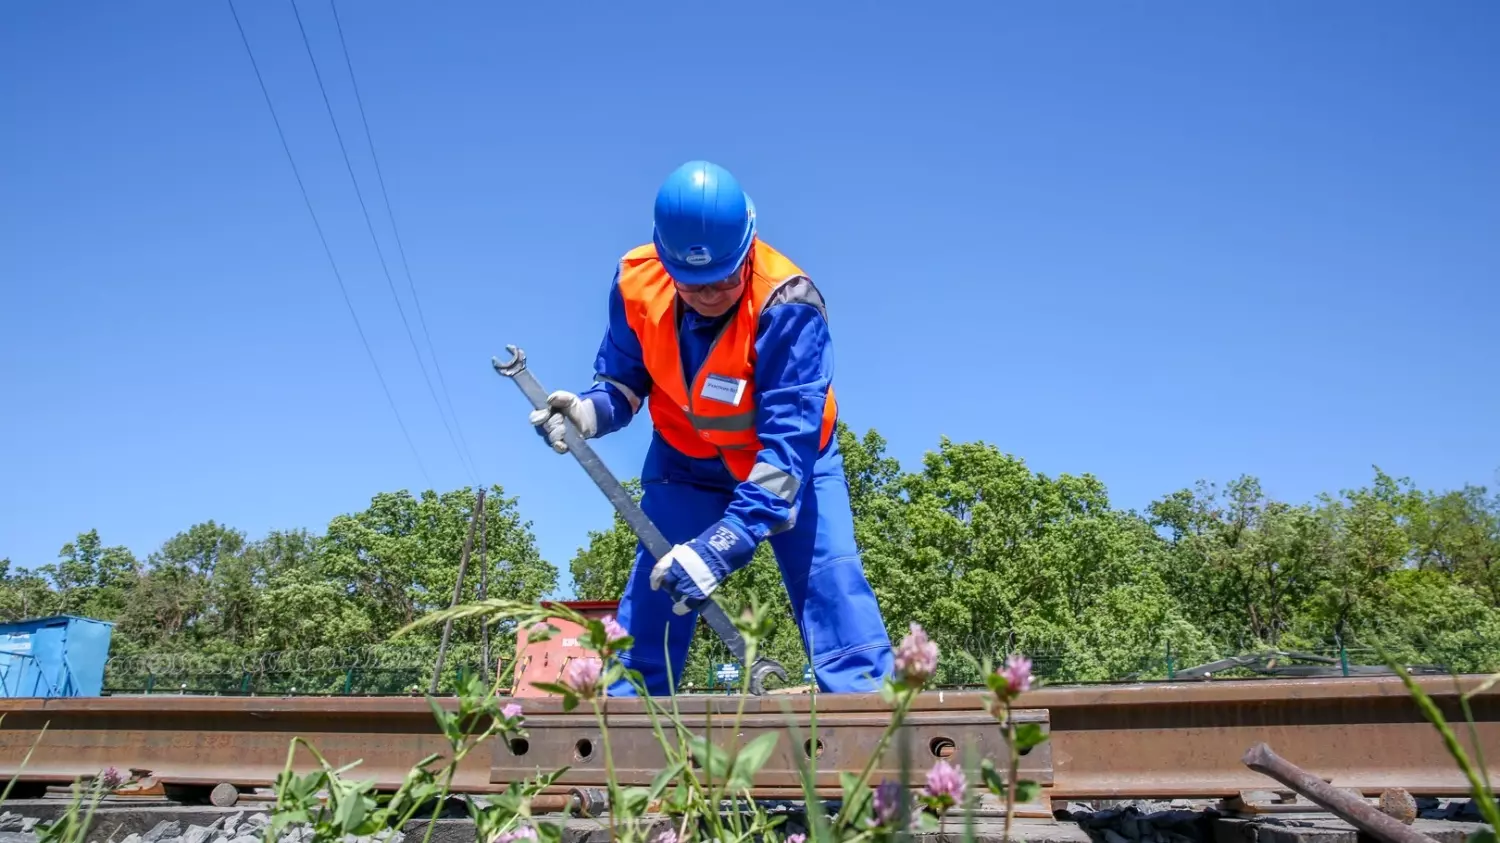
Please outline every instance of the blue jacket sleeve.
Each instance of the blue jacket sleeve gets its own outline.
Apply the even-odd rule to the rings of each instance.
[[[808,483],[819,452],[821,424],[826,394],[833,375],[833,353],[825,314],[821,300],[809,282],[802,282],[812,294],[782,303],[774,303],[762,314],[756,344],[757,361],[755,369],[758,436],[763,444],[748,480],[737,485],[724,519],[742,527],[754,543],[794,525],[800,490]]]
[[[595,359],[595,385],[579,395],[595,404],[598,423],[597,438],[625,427],[639,410],[650,391],[651,382],[638,339],[626,320],[623,297],[618,287],[619,273],[617,268],[608,301],[608,324]]]

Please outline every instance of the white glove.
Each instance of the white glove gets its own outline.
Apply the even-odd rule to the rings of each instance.
[[[577,429],[582,438],[591,438],[597,433],[598,425],[595,405],[590,401],[581,399],[575,394],[564,391],[555,391],[548,396],[546,408],[532,411],[529,416],[530,423],[537,427],[539,433],[557,453],[566,453],[567,447],[564,438],[564,418],[571,422]]]
[[[755,543],[722,520],[707,528],[700,536],[675,546],[654,565],[649,580],[652,590],[666,589],[675,599],[673,611],[680,616],[703,605],[729,575],[749,564],[755,551]]]

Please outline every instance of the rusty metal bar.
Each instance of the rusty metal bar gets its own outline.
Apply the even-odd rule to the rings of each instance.
[[[799,759],[813,766],[815,786],[838,792],[840,772],[861,770],[890,721],[888,713],[820,710],[815,738],[806,718],[775,713],[748,713],[733,734],[734,712],[714,712],[711,741],[727,749],[745,745],[770,731],[780,733],[775,750],[755,780],[758,787],[800,788]],[[949,758],[956,764],[988,758],[998,763],[1007,757],[1002,731],[993,717],[975,707],[948,711],[935,710],[912,712],[874,767],[873,780],[900,779],[902,751],[909,760],[907,782],[917,786],[938,758]],[[533,776],[565,764],[572,766],[562,781],[573,785],[602,787],[608,784],[599,728],[570,716],[542,715],[527,718],[530,738],[519,747],[495,742],[490,782],[498,784]],[[649,785],[657,773],[669,764],[647,714],[612,714],[608,720],[615,777],[623,785]],[[1022,758],[1021,775],[1045,785],[1052,783],[1051,750],[1044,743]],[[1016,721],[1037,723],[1046,729],[1046,711],[1017,711]],[[684,718],[696,734],[707,734],[706,718],[697,714]],[[787,727],[788,720],[799,721],[795,730]]]
[[[1055,799],[1170,798],[1226,798],[1245,790],[1265,789],[1264,779],[1240,763],[1244,748],[1259,742],[1296,748],[1304,767],[1341,786],[1372,795],[1396,786],[1422,796],[1467,796],[1470,786],[1396,676],[1347,678],[1232,680],[1040,689],[1023,697],[1022,705],[1049,711]],[[1453,723],[1462,720],[1458,694],[1476,688],[1484,677],[1415,677]],[[1485,746],[1500,746],[1500,688],[1471,698],[1479,743]],[[1500,776],[1497,753],[1489,753],[1492,777]],[[1474,755],[1466,729],[1459,729],[1460,739]]]
[[[1264,743],[1258,743],[1244,754],[1243,763],[1252,770],[1272,778],[1338,816],[1371,836],[1389,843],[1437,843],[1433,839],[1384,814],[1369,804],[1303,770],[1278,755]]]
[[[413,763],[430,753],[445,753],[447,748],[424,699],[204,698],[165,696],[0,701],[0,775],[13,775],[44,722],[50,725],[21,778],[31,781],[65,781],[110,766],[151,770],[164,784],[213,786],[225,782],[241,788],[270,785],[282,768],[293,736],[312,742],[335,766],[361,760],[357,775],[391,788],[398,786]],[[730,734],[739,697],[691,697],[678,700],[684,722],[696,735],[710,732],[716,745],[731,750],[768,731],[781,731],[778,749],[756,777],[756,789],[800,796],[795,753],[815,755],[816,787],[832,796],[839,792],[838,772],[862,767],[890,719],[889,710],[876,695],[820,696],[815,738],[804,701],[749,697],[739,733]],[[490,753],[472,753],[456,772],[455,791],[498,792],[511,781],[570,765],[560,786],[602,786],[606,783],[598,728],[592,712],[563,713],[555,700],[526,700],[528,739],[511,745],[496,740]],[[1004,751],[999,725],[969,695],[922,698],[875,769],[875,776],[897,777],[901,746],[910,753],[910,783],[919,784],[936,757],[1002,759]],[[608,700],[608,719],[618,779],[622,784],[648,784],[665,764],[642,700]],[[1027,755],[1021,768],[1026,776],[1044,783],[1051,781],[1050,751],[1045,744]],[[1017,717],[1046,727],[1046,712],[1026,711]],[[297,769],[311,770],[312,758],[298,755]]]
[[[1244,748],[1259,742],[1296,747],[1303,766],[1336,786],[1373,794],[1397,786],[1419,795],[1466,795],[1468,784],[1396,677],[1352,677],[1043,688],[1024,695],[1025,717],[1043,725],[1050,738],[1023,758],[1023,776],[1042,782],[1052,798],[1225,797],[1264,787],[1264,779],[1240,763]],[[175,784],[265,786],[281,771],[291,737],[303,736],[338,765],[362,759],[358,774],[394,788],[417,759],[447,749],[424,699],[415,698],[241,698],[170,696],[0,700],[0,776],[11,777],[44,723],[49,727],[22,780],[66,781],[107,767],[152,769],[162,781]],[[597,786],[604,783],[598,729],[591,712],[564,713],[556,699],[525,699],[528,747],[495,746],[466,758],[455,781],[459,792],[494,792],[516,777],[572,764],[565,786]],[[1002,759],[999,726],[982,710],[986,693],[941,691],[916,698],[905,729],[877,766],[876,776],[896,776],[900,747],[907,748],[915,778],[937,757]],[[860,768],[890,719],[890,708],[877,694],[816,696],[821,756],[817,756],[818,786],[837,794],[836,771]],[[711,715],[716,744],[744,743],[793,719],[806,740],[810,735],[810,695],[678,697],[677,704],[690,728],[700,734]],[[650,729],[642,700],[606,700],[614,758],[625,782],[647,784],[661,765],[662,752]],[[797,798],[796,754],[809,748],[786,730],[756,789]],[[1500,746],[1499,686],[1470,699],[1480,743]],[[1457,693],[1475,688],[1483,677],[1420,677],[1416,679],[1448,715],[1459,718]],[[742,701],[747,718],[738,736],[727,730]],[[311,758],[298,757],[298,769],[310,769]]]

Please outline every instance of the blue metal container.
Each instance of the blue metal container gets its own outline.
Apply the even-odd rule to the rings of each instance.
[[[101,696],[105,665],[109,652],[113,623],[93,619],[64,615],[0,624],[0,697],[78,697]]]

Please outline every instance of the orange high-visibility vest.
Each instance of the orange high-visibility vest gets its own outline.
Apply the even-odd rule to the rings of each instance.
[[[773,293],[790,280],[807,277],[800,268],[757,238],[750,254],[751,276],[740,301],[725,324],[689,388],[682,368],[677,327],[678,308],[685,307],[651,243],[630,250],[621,260],[618,283],[628,323],[638,339],[653,386],[648,401],[653,425],[666,442],[690,458],[721,458],[736,479],[748,479],[762,445],[756,432],[755,345],[759,317]],[[825,397],[819,445],[825,448],[834,433],[837,416],[836,402],[831,385]]]

